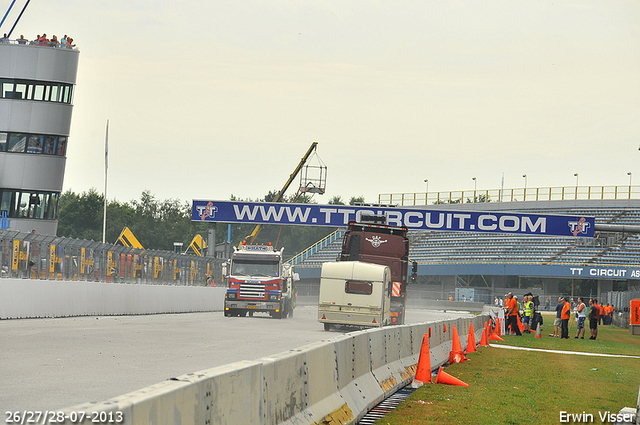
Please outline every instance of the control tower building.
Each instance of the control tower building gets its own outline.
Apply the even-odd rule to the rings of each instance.
[[[73,105],[73,95],[76,79],[79,51],[70,47],[18,40],[1,39],[0,44],[0,215],[9,219],[2,221],[4,227],[13,230],[43,234],[55,235],[57,230],[59,201],[62,190]]]

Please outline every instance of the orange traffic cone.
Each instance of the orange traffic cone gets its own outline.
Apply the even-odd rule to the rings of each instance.
[[[538,321],[537,326],[535,338],[541,338],[541,329],[540,324]]]
[[[479,346],[484,347],[489,347],[489,341],[488,343],[487,333],[488,331],[486,327],[485,328],[482,333],[481,341],[479,345]]]
[[[452,327],[452,349],[450,353],[449,361],[451,364],[456,363],[461,363],[465,361],[464,353],[461,347],[460,339],[455,324]]]
[[[422,385],[422,384],[427,382],[431,383],[431,371],[430,352],[429,348],[428,335],[424,334],[415,377],[414,382],[418,381],[418,386]]]
[[[495,333],[494,333],[489,336],[489,340],[504,341],[502,338]]]
[[[451,385],[470,387],[468,384],[458,379],[443,371],[443,367],[440,367],[436,378],[435,383],[439,383]]]
[[[491,340],[504,341],[500,336],[501,332],[500,325],[500,321],[497,317],[496,324],[494,331],[489,335],[489,339]]]
[[[455,325],[453,325],[452,328],[452,351],[462,351],[460,339]]]
[[[522,324],[520,319],[519,314],[515,316],[517,316],[517,325],[520,331],[521,332],[525,331],[524,330],[523,324]]]
[[[474,352],[478,351],[476,349],[475,337],[474,332],[473,325],[471,322],[470,325],[468,337],[467,342],[466,353]]]

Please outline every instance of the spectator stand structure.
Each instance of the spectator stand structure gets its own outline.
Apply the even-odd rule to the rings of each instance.
[[[463,293],[459,289],[468,287],[473,276],[483,279],[484,288],[476,288],[474,300],[492,304],[495,296],[504,296],[508,276],[543,278],[543,287],[537,289],[539,295],[558,295],[560,279],[596,279],[599,287],[592,295],[603,301],[613,289],[613,281],[626,281],[629,288],[640,284],[640,234],[626,231],[598,231],[594,238],[585,238],[550,236],[528,236],[512,234],[410,230],[410,260],[418,263],[418,282],[423,284],[414,285],[410,290],[423,292],[420,298],[445,300]],[[640,198],[640,194],[630,188],[607,191],[599,187],[586,191],[593,197],[595,193],[606,194],[611,192],[628,195],[626,199],[571,199],[557,200],[549,199],[521,202],[471,202],[433,205],[437,209],[448,210],[490,211],[594,216],[597,226],[611,225],[613,229],[640,227]],[[316,247],[291,259],[304,282],[312,285],[316,284],[322,263],[335,260],[341,251],[339,238],[321,248]],[[532,288],[510,288],[514,293],[529,292]],[[531,188],[532,193],[550,192]],[[415,197],[403,196],[413,201]]]

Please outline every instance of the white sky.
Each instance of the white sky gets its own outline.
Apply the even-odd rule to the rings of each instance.
[[[347,198],[363,194],[368,202],[376,202],[380,193],[425,192],[424,178],[429,180],[429,191],[472,190],[475,175],[478,189],[500,189],[503,172],[505,188],[523,188],[526,172],[529,187],[573,186],[578,172],[580,185],[629,185],[628,171],[640,185],[640,1],[415,1],[253,0],[241,1],[91,0],[31,2],[11,38],[69,34],[79,46],[80,54],[64,190],[104,189],[104,129],[109,118],[109,199],[136,200],[145,189],[162,199],[228,199],[230,195],[255,199],[281,187],[313,140],[319,142],[318,153],[328,167],[327,194],[314,199],[324,204],[335,194]],[[7,32],[25,2],[18,1],[0,32]],[[11,0],[4,0],[3,15]]]

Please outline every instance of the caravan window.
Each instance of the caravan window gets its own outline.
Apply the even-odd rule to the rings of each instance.
[[[373,286],[372,282],[360,281],[356,281],[350,280],[345,283],[345,293],[368,295],[372,294]]]

